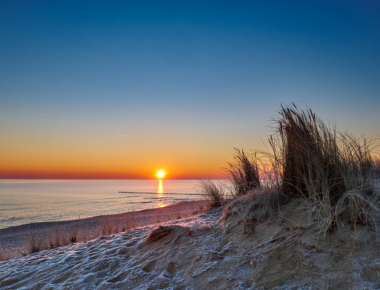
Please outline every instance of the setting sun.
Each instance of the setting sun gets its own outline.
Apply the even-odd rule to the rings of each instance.
[[[157,176],[160,180],[161,179],[165,176],[165,172],[161,170],[157,172]]]

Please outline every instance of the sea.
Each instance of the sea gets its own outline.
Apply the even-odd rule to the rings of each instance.
[[[183,201],[188,201],[203,198],[199,193],[199,180],[193,180],[20,180],[0,179],[0,229],[26,224],[39,222],[68,220],[140,210],[165,206]]]

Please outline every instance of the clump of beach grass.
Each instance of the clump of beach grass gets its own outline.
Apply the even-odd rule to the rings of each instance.
[[[256,189],[260,187],[260,177],[258,163],[258,159],[256,153],[252,154],[246,154],[243,149],[234,148],[235,152],[234,156],[235,162],[233,163],[229,163],[226,169],[228,175],[232,184],[232,194],[236,196],[245,195],[250,191]]]
[[[210,179],[204,179],[206,180],[201,180],[199,186],[199,192],[204,195],[207,199],[211,201],[211,207],[219,207],[221,206],[224,199],[225,194],[225,190],[222,184],[216,181],[208,180]]]
[[[376,225],[373,212],[379,212],[378,204],[380,200],[380,192],[374,181],[379,176],[380,160],[372,158],[377,139],[361,137],[357,138],[346,132],[340,132],[334,127],[325,123],[310,109],[302,110],[293,104],[290,108],[282,106],[275,124],[275,133],[269,136],[269,150],[249,154],[239,149],[235,149],[235,163],[231,163],[227,169],[228,176],[232,186],[232,195],[236,197],[227,207],[225,216],[229,216],[234,212],[242,217],[247,224],[270,219],[281,205],[294,198],[304,198],[310,205],[310,210],[317,222],[320,231],[325,234],[337,225],[338,220],[348,221],[353,229],[359,224],[368,226]]]
[[[56,247],[55,243],[56,239],[56,235],[55,237],[52,232],[48,231],[47,230],[49,241],[49,247],[52,249]],[[57,244],[59,244],[59,239],[58,242]]]
[[[70,243],[76,243],[78,239],[78,226],[75,226],[69,234],[68,240],[69,238]]]
[[[373,183],[375,177],[372,173],[373,163],[372,154],[375,139],[368,139],[363,137],[357,138],[347,133],[340,132],[334,127],[328,126],[309,109],[305,111],[301,110],[294,104],[291,108],[281,107],[280,117],[277,121],[277,139],[271,136],[270,142],[277,167],[282,169],[282,182],[281,189],[284,194],[290,196],[300,196],[310,200],[313,205],[312,210],[320,223],[322,232],[331,231],[339,218],[348,218],[353,230],[358,222],[363,225],[371,224],[370,211],[377,210],[377,203],[379,199],[379,192],[374,190]]]
[[[374,173],[376,177],[376,178],[380,178],[380,157],[376,157],[378,158],[374,158],[373,163],[373,167]]]
[[[29,231],[29,239],[28,243],[29,253],[33,253],[40,252],[42,249],[42,241],[41,239],[36,237],[32,232],[33,231]]]
[[[101,224],[102,232],[103,236],[105,235],[109,235],[125,231],[131,229],[136,226],[135,225],[134,219],[129,219],[123,222],[119,220],[114,220],[113,222],[106,220]]]
[[[109,235],[114,233],[115,231],[115,229],[114,224],[111,223],[107,221],[104,221],[101,226],[102,227],[102,231],[103,235]]]
[[[122,227],[122,232],[124,232],[131,229],[135,228],[137,225],[137,221],[136,223],[135,218],[133,215],[132,217],[125,219],[122,224],[123,224]]]

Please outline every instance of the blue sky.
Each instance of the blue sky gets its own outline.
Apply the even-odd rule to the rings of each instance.
[[[195,163],[206,162],[211,175],[231,157],[232,147],[255,149],[263,148],[262,140],[270,133],[271,118],[275,117],[280,105],[294,103],[312,108],[319,116],[335,122],[338,128],[365,135],[379,134],[380,82],[380,3],[375,1],[82,1],[0,1],[0,132],[2,139],[0,154],[7,154],[7,162],[14,160],[18,167],[11,169],[37,168],[39,157],[27,159],[28,155],[39,156],[48,150],[50,160],[56,164],[54,152],[68,156],[85,156],[81,162],[92,165],[102,155],[99,165],[107,161],[108,151],[118,153],[128,172],[136,162],[135,156],[144,154],[158,166],[175,167],[196,167]],[[116,145],[115,136],[127,142],[123,146]],[[71,146],[54,150],[69,139]],[[74,148],[90,148],[91,153]],[[0,172],[7,172],[5,164]],[[25,164],[17,161],[22,156]],[[42,162],[48,168],[48,159]],[[168,158],[173,151],[176,157]]]

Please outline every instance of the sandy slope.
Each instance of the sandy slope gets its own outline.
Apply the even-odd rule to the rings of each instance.
[[[29,241],[31,234],[35,237],[36,241],[41,241],[41,248],[49,248],[49,244],[50,240],[55,241],[58,235],[60,239],[60,244],[67,244],[69,235],[77,230],[78,241],[88,240],[99,236],[103,236],[105,228],[113,233],[123,231],[130,228],[139,227],[160,222],[176,219],[189,216],[194,212],[207,207],[208,202],[204,200],[196,201],[182,202],[161,208],[156,208],[110,215],[106,215],[76,220],[52,222],[45,222],[29,224],[2,229],[0,229],[0,249],[5,255],[13,257],[21,256],[22,253],[29,253]]]
[[[340,225],[340,231],[335,231],[324,239],[317,240],[319,234],[300,201],[296,200],[283,208],[281,217],[275,221],[253,225],[251,233],[243,232],[243,222],[233,218],[224,221],[221,209],[179,220],[148,226],[117,234],[38,253],[0,263],[0,288],[5,289],[106,289],[380,289],[380,243],[372,231],[360,226],[354,231],[349,230],[349,225]]]

